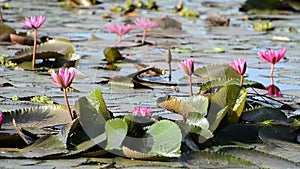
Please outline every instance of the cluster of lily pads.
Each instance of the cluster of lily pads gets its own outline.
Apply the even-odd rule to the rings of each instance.
[[[283,111],[267,106],[254,99],[258,95],[248,93],[248,89],[258,88],[266,89],[258,82],[245,79],[247,64],[246,59],[238,59],[230,63],[195,69],[194,59],[186,59],[177,64],[189,78],[190,96],[181,98],[169,96],[157,98],[157,105],[165,110],[180,115],[179,119],[175,120],[152,114],[152,109],[148,107],[135,107],[130,114],[115,117],[113,113],[107,107],[100,89],[95,90],[86,96],[77,99],[73,108],[69,105],[67,91],[76,75],[76,64],[65,64],[69,62],[60,62],[58,72],[52,71],[50,81],[55,85],[63,90],[66,106],[49,104],[24,110],[9,111],[0,113],[0,125],[13,122],[13,127],[16,132],[12,135],[0,135],[5,140],[17,140],[18,145],[12,144],[18,149],[1,149],[0,157],[11,158],[53,158],[88,157],[98,157],[115,155],[134,159],[163,160],[182,158],[183,153],[190,152],[211,153],[216,156],[223,152],[228,152],[228,145],[238,148],[253,149],[251,144],[265,142],[278,143],[271,140],[277,139],[289,142],[296,142],[300,123],[297,117],[287,117]],[[74,53],[74,47],[64,40],[49,40],[37,47],[37,29],[45,22],[46,16],[26,18],[25,27],[34,29],[34,47],[17,53],[15,57],[9,61],[20,61],[18,56],[22,57],[22,62],[31,60],[32,65],[31,69],[35,70],[35,58],[46,59],[50,55],[56,55],[56,60]],[[272,64],[270,76],[273,78],[274,66],[286,53],[286,49],[281,49],[276,51],[270,50],[257,53],[261,59]],[[201,76],[209,73],[211,69],[217,70],[216,75],[211,75],[209,80],[200,86],[198,94],[193,94],[192,75]],[[108,24],[107,29],[119,36],[118,43],[123,35],[134,29],[133,25]],[[140,18],[134,22],[136,26],[144,29],[142,44],[144,44],[146,35],[146,29],[154,27],[158,24],[146,18]],[[256,167],[263,167],[249,160],[221,154],[224,158],[240,162],[241,166]],[[68,50],[47,53],[47,49],[54,45],[62,46],[66,45]],[[33,113],[35,117],[35,127],[26,119]],[[165,60],[170,66],[172,61],[170,49]],[[1,141],[1,147],[11,147],[12,143]],[[283,96],[273,88],[269,95]],[[117,48],[109,48],[107,54]],[[259,97],[270,98],[267,94]],[[43,128],[43,132],[36,132]]]

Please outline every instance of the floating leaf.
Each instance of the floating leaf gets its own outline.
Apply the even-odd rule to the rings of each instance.
[[[205,66],[201,68],[195,70],[194,75],[202,77],[207,79],[208,80],[212,80],[220,78],[231,78],[236,79],[240,78],[240,75],[228,64],[213,64],[211,65]]]
[[[0,150],[1,152],[0,157],[17,158],[40,158],[49,156],[58,155],[65,153],[69,152],[68,151],[65,144],[61,141],[60,137],[55,136],[51,135],[47,135],[37,140],[32,144],[22,149],[14,151],[10,151]]]
[[[108,47],[104,49],[104,54],[107,62],[110,63],[116,62],[124,60],[124,56],[123,58],[122,56],[118,49],[114,47]]]
[[[16,32],[16,30],[9,26],[2,23],[0,23],[0,41],[10,41],[10,34],[15,34]]]
[[[142,168],[146,167],[153,168],[164,167],[169,168],[181,168],[184,166],[178,162],[173,162],[155,161],[147,161],[137,160],[129,159],[118,157],[117,156],[114,160],[115,164],[116,162],[115,167],[118,168],[125,168],[138,167]]]
[[[286,122],[288,120],[287,117],[284,112],[283,112],[279,109],[272,108],[268,107],[254,107],[256,108],[246,110],[242,115],[240,119],[249,122],[255,122],[257,123],[267,121],[267,120],[278,121]]]
[[[204,49],[200,50],[201,52],[206,53],[224,53],[225,51],[225,49],[221,48],[206,48],[208,49]]]
[[[75,48],[73,44],[73,43],[66,39],[63,39],[59,38],[57,39],[53,39],[41,44],[37,46],[36,55],[36,59],[42,59],[57,58],[61,58],[65,57],[68,58],[70,54],[75,52]],[[32,59],[33,47],[29,47],[29,48],[16,52],[14,56],[11,56],[6,59],[10,60],[10,61],[18,63],[26,61],[31,61]]]
[[[105,129],[107,140],[107,144],[105,149],[109,150],[116,149],[121,149],[123,140],[125,139],[128,129],[128,127],[125,121],[121,119],[115,118],[117,119],[114,119],[107,121],[105,125]]]
[[[26,146],[27,145],[24,141],[18,134],[15,129],[7,130],[1,129],[0,132],[0,150],[1,152],[1,148],[22,148]]]
[[[257,151],[253,150],[246,149],[240,148],[225,148],[220,151],[240,158],[241,158],[245,159],[260,166],[264,166],[264,168],[299,168],[299,164],[289,161],[277,156],[272,155]]]
[[[259,166],[252,162],[244,159],[242,158],[236,157],[233,155],[229,155],[229,154],[214,152],[201,151],[197,152],[192,152],[186,153],[182,155],[178,162],[182,163],[185,167],[192,168],[199,168],[200,165],[201,167],[202,168],[259,168]]]
[[[16,119],[15,120],[19,127],[24,128],[30,128],[31,130],[45,128],[43,127],[62,125],[70,122],[68,114],[68,112],[65,106],[61,105],[46,105],[44,106],[40,106],[29,108],[18,110],[7,112],[3,112],[4,119],[3,122],[3,127],[6,128],[12,128],[12,119]]]

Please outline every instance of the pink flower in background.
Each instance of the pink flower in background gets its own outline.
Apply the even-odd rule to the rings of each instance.
[[[110,23],[112,24],[107,24],[106,27],[109,31],[117,34],[118,36],[118,42],[121,42],[121,39],[124,34],[126,34],[135,28],[135,26],[130,24],[116,24]]]
[[[183,61],[182,60],[179,64],[180,69],[181,68],[183,72],[189,76],[191,76],[193,74],[194,70],[194,63],[193,59],[188,59]]]
[[[258,52],[259,57],[260,55],[260,59],[261,59],[272,64],[271,70],[270,72],[270,76],[273,76],[274,68],[275,64],[281,60],[285,55],[286,53],[286,49],[284,48],[276,51],[270,50],[269,50],[265,52]]]
[[[183,72],[189,76],[189,83],[190,89],[190,93],[191,97],[193,95],[192,86],[192,75],[194,71],[194,63],[193,59],[188,59],[183,61],[182,60],[179,64],[180,69],[181,68]]]
[[[244,76],[245,71],[246,73],[247,63],[246,59],[237,59],[239,60],[235,60],[230,63],[230,65],[237,73],[241,75],[240,84],[240,86],[243,86]]]
[[[51,82],[59,87],[64,88],[66,88],[70,86],[75,76],[75,69],[73,68],[69,68],[71,69],[65,68],[67,69],[60,68],[58,73],[52,72],[51,75],[53,79],[52,81],[51,79]]]
[[[0,111],[0,130],[2,125],[3,119],[3,115]]]
[[[140,18],[138,20],[137,18],[134,22],[135,25],[140,28],[144,29],[143,32],[142,44],[144,44],[146,37],[146,30],[149,29],[156,27],[158,24],[156,22],[149,20],[151,19]]]
[[[158,24],[156,22],[149,20],[151,19],[140,18],[138,20],[137,18],[134,22],[135,25],[140,28],[145,29],[150,29],[156,27]]]
[[[138,116],[143,116],[150,117],[151,115],[151,111],[152,111],[151,107],[134,107],[134,108],[132,112],[133,115]]]
[[[230,63],[230,65],[235,71],[241,75],[244,75],[245,71],[246,71],[247,63],[246,59],[237,59],[239,60],[235,60]]]
[[[279,97],[283,97],[283,94],[281,94],[280,89],[276,86],[272,84],[273,85],[271,85],[267,87],[266,86],[266,90],[268,90],[269,94],[267,95],[272,96]]]
[[[26,18],[25,16],[25,20],[27,20],[23,23],[22,24],[24,27],[37,29],[37,28],[41,27],[44,22],[45,22],[46,18],[46,16],[41,16],[35,17],[37,16],[31,16],[30,18]]]
[[[42,26],[42,25],[45,21],[46,20],[46,16],[41,16],[35,17],[37,16],[31,16],[30,18],[26,18],[25,16],[25,23],[21,23],[24,27],[29,28],[34,28],[34,45],[32,59],[32,69],[34,69],[35,65],[36,52],[37,44],[37,38],[38,36],[37,29]]]

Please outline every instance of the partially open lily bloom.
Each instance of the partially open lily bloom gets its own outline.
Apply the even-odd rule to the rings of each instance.
[[[0,130],[2,125],[3,119],[3,115],[0,111]]]
[[[150,29],[155,27],[159,24],[156,23],[158,22],[152,21],[149,19],[141,18],[139,18],[135,20],[134,23],[137,27],[144,29]]]
[[[279,97],[283,97],[283,93],[282,95],[280,89],[276,86],[272,84],[273,85],[269,85],[271,86],[266,87],[266,90],[268,90],[269,94],[267,95],[272,96]]]
[[[23,23],[21,24],[25,27],[28,28],[32,28],[36,29],[42,26],[46,19],[46,16],[41,16],[35,17],[37,16],[31,16],[30,18],[26,18],[25,16],[25,20],[27,20]]]
[[[57,86],[65,89],[66,88],[70,86],[74,78],[76,73],[74,68],[71,68],[67,69],[69,68],[62,69],[64,68],[60,68],[58,73],[52,72],[51,75],[53,79],[53,80],[50,81]]]
[[[150,117],[151,115],[152,110],[151,107],[134,107],[133,111],[132,112],[133,115],[138,116],[143,116]]]
[[[193,74],[194,70],[194,63],[193,59],[188,59],[183,61],[182,60],[179,64],[180,69],[181,68],[183,72],[189,76],[191,76]]]
[[[272,64],[271,70],[270,72],[270,76],[273,76],[274,69],[274,65],[278,62],[284,57],[286,53],[286,49],[284,48],[276,51],[270,50],[269,50],[265,52],[258,52],[259,57],[260,55],[260,59],[261,59]]]
[[[182,60],[179,64],[180,69],[181,68],[183,72],[189,76],[189,80],[190,92],[190,96],[194,95],[193,94],[192,87],[192,75],[194,72],[194,60],[192,59],[188,59],[183,61]]]
[[[135,26],[130,24],[116,24],[110,23],[112,24],[107,24],[106,27],[109,31],[117,34],[118,36],[118,42],[122,41],[121,40],[121,37],[125,34],[126,34],[135,28]]]
[[[246,59],[237,59],[239,60],[235,60],[230,63],[230,65],[235,71],[241,75],[245,75],[244,74],[246,71],[247,63]]]
[[[237,59],[239,60],[235,60],[230,63],[230,65],[237,73],[241,75],[240,84],[240,86],[243,86],[244,76],[245,71],[246,73],[247,63],[246,59]]]

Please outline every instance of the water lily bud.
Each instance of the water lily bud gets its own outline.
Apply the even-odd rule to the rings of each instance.
[[[172,61],[172,55],[170,49],[168,49],[166,55],[166,61],[167,63],[171,63]]]

